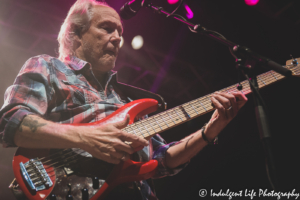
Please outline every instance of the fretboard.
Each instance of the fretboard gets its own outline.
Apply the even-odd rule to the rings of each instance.
[[[145,138],[149,138],[156,134],[160,133],[166,130],[188,121],[192,119],[205,114],[214,110],[214,108],[210,99],[212,94],[207,95],[181,105],[158,114],[134,123],[130,125],[123,129],[125,131]],[[284,78],[284,76],[276,72],[272,71],[267,72],[257,76],[257,79],[259,88],[262,88],[271,84]],[[249,83],[246,79],[245,81],[241,82],[242,88],[241,92],[246,95],[252,92],[251,91]],[[226,92],[230,93],[239,91],[237,88],[238,84],[220,90],[219,92]],[[299,74],[300,70],[300,64],[297,66],[289,66],[290,70],[292,70],[294,74]]]

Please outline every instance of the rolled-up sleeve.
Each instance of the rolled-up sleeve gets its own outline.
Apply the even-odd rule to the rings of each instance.
[[[41,57],[33,57],[27,61],[21,69],[13,85],[8,88],[5,93],[4,98],[4,103],[0,111],[0,141],[3,145],[3,147],[15,147],[14,140],[14,136],[24,117],[30,114],[34,114],[42,116],[46,114],[48,107],[48,103],[51,98],[51,94],[53,93],[49,74],[49,68],[47,62]]]
[[[166,144],[165,140],[159,135],[155,135],[152,139],[153,152],[152,159],[154,159],[158,161],[158,165],[157,172],[153,178],[161,178],[165,176],[170,176],[174,175],[178,173],[184,168],[188,165],[189,162],[186,163],[178,166],[178,167],[172,169],[167,167],[165,161],[166,163],[166,152],[170,147],[179,143],[181,142],[172,142],[168,144]]]

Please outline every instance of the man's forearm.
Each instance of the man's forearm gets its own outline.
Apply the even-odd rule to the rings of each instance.
[[[166,163],[167,167],[172,168],[174,168],[178,166],[187,162],[193,157],[207,145],[207,144],[202,138],[201,140],[200,134],[197,132],[183,139],[180,143],[169,148],[166,153]]]
[[[31,148],[69,148],[76,147],[79,139],[76,135],[76,133],[72,133],[72,126],[68,125],[59,124],[45,120],[39,116],[33,115],[29,115],[24,118],[17,131],[15,135],[14,140],[15,144],[20,147]]]
[[[202,137],[202,129],[201,129],[180,141],[182,142],[169,148],[166,153],[166,163],[167,167],[172,168],[174,168],[178,166],[187,162],[199,152],[207,145],[207,143]],[[223,127],[217,127],[217,129],[212,129],[206,128],[204,133],[210,141],[214,138],[221,132],[222,128]]]

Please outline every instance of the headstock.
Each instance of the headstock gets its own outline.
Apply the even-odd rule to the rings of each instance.
[[[286,61],[286,68],[290,69],[293,73],[293,77],[294,76],[300,77],[300,58],[294,58],[296,59],[291,59]]]

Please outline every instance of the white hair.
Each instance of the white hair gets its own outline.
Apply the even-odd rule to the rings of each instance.
[[[59,49],[59,59],[66,62],[66,58],[72,55],[75,55],[74,48],[74,36],[83,33],[89,29],[91,20],[93,16],[93,10],[92,8],[96,5],[109,6],[104,2],[100,2],[93,0],[77,0],[72,6],[69,11],[67,16],[64,21],[61,27],[60,31],[58,35]]]

